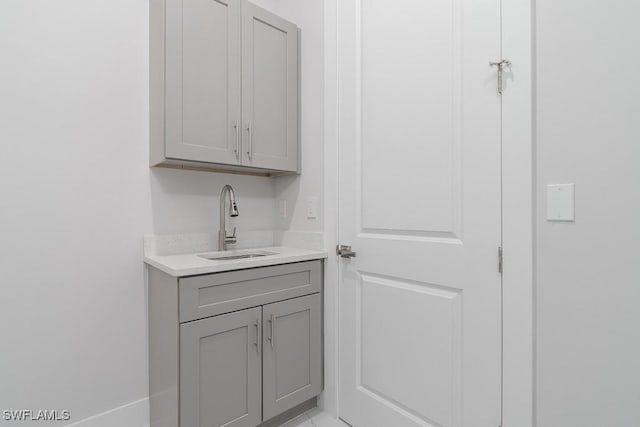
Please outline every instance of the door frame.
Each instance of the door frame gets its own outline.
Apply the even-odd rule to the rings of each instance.
[[[533,0],[501,0],[502,16],[502,59],[509,59],[513,65],[511,71],[505,74],[505,92],[502,99],[502,175],[504,269],[503,274],[503,368],[502,427],[533,427],[534,392],[533,253],[533,184],[533,8]],[[324,410],[337,418],[339,413],[339,278],[338,260],[332,253],[339,235],[339,176],[339,153],[338,30],[338,0],[324,0],[324,132],[325,244],[331,255],[326,261],[325,290],[325,390],[320,402]],[[487,57],[487,62],[501,60]]]

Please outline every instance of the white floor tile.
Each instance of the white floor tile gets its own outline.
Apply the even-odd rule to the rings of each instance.
[[[320,411],[317,408],[307,412],[307,414],[311,420],[314,427],[347,427],[347,424],[343,423],[341,420],[333,418],[330,414]]]
[[[279,427],[348,427],[348,425],[339,420],[337,420],[327,413],[323,412],[317,408],[315,408],[284,424]]]
[[[309,416],[305,413],[297,417],[280,426],[281,427],[314,427]]]

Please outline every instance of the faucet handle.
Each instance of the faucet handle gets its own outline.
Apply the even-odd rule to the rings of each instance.
[[[228,243],[233,244],[237,243],[236,231],[236,227],[234,227],[233,233],[230,237],[228,234],[227,236],[225,231],[225,241]]]

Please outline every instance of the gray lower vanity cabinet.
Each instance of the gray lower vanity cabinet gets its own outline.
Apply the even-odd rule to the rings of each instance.
[[[298,410],[312,406],[322,389],[322,260],[309,261],[186,277],[172,277],[150,266],[148,271],[149,293],[149,347],[151,427],[241,427],[270,426]]]

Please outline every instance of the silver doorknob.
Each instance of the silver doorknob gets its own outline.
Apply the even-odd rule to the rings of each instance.
[[[353,251],[351,246],[343,245],[338,245],[336,248],[336,254],[341,257],[344,258],[352,258],[356,257],[356,253],[357,252]]]

